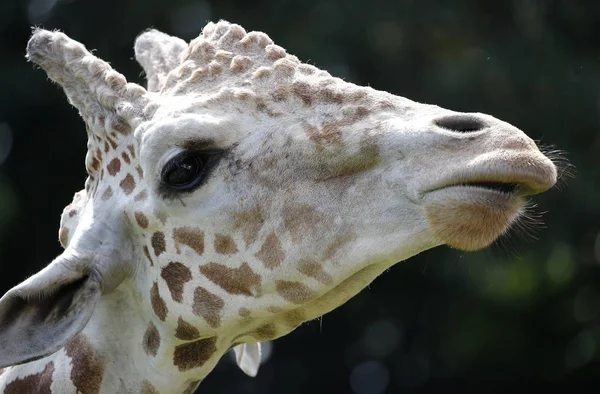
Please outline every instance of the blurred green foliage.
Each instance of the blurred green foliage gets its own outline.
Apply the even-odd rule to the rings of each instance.
[[[271,356],[255,380],[244,377],[226,358],[201,386],[201,393],[339,393],[372,394],[407,392],[492,392],[531,387],[538,389],[563,385],[573,392],[596,380],[600,366],[600,197],[599,179],[600,61],[600,2],[580,0],[547,1],[403,0],[266,0],[174,1],[142,0],[89,2],[69,0],[0,1],[0,287],[3,292],[48,263],[59,251],[57,232],[60,211],[84,184],[85,126],[57,88],[45,80],[46,76],[26,63],[23,56],[31,25],[60,29],[85,44],[134,82],[144,83],[140,68],[133,59],[133,39],[149,26],[186,39],[195,38],[207,20],[225,19],[242,24],[247,30],[262,30],[293,54],[350,81],[455,110],[490,113],[525,130],[532,138],[563,150],[576,168],[576,176],[561,187],[535,198],[547,228],[531,228],[512,232],[492,249],[476,253],[460,253],[443,247],[429,251],[393,268],[343,307],[275,342]]]

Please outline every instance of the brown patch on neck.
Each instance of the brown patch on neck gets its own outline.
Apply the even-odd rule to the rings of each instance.
[[[151,240],[151,244],[154,250],[154,253],[157,257],[164,252],[165,252],[166,248],[165,235],[161,232],[155,232],[152,236]]]
[[[126,195],[128,195],[132,193],[136,186],[135,180],[134,179],[132,175],[128,173],[124,179],[120,182],[120,186]]]
[[[129,156],[126,152],[122,152],[121,157],[122,155],[123,160],[128,164],[132,163],[131,162],[131,160]]]
[[[281,295],[285,300],[291,302],[295,304],[302,304],[316,297],[317,294],[307,286],[304,284],[299,282],[280,280],[276,280],[276,289],[277,293]]]
[[[143,213],[139,211],[138,211],[134,213],[135,218],[137,223],[141,228],[145,229],[148,227],[149,223],[149,221],[146,215]]]
[[[128,145],[127,148],[129,151],[131,155],[131,157],[135,159],[136,155],[135,153],[135,149],[134,145]]]
[[[145,245],[144,244],[143,251],[146,257],[149,261],[151,266],[154,266],[153,261],[150,255],[148,247]]]
[[[233,215],[235,220],[234,229],[242,231],[242,236],[247,247],[256,241],[259,232],[262,227],[265,220],[264,215],[261,209],[257,207],[243,211],[237,212]]]
[[[161,341],[159,332],[154,323],[150,321],[148,325],[147,329],[144,335],[142,344],[144,350],[147,354],[155,357],[160,346]]]
[[[72,360],[71,379],[74,385],[81,394],[95,394],[99,393],[102,381],[104,370],[104,366],[100,357],[87,338],[80,333],[72,339],[65,347],[66,353]]]
[[[109,185],[106,190],[103,193],[100,200],[105,201],[111,198],[113,194],[112,189]]]
[[[264,242],[260,250],[255,255],[268,269],[273,269],[279,266],[283,261],[285,257],[285,253],[284,253],[279,239],[275,233],[271,232],[267,237]]]
[[[258,328],[252,333],[251,333],[247,335],[253,336],[256,340],[261,342],[274,339],[276,335],[277,334],[275,325],[271,323],[262,326]]]
[[[196,287],[194,294],[194,299],[193,312],[197,315],[203,317],[211,327],[215,328],[220,325],[221,311],[224,306],[224,301],[219,297],[211,293],[203,287]]]
[[[286,204],[282,211],[283,222],[286,230],[289,231],[293,242],[297,242],[306,237],[312,236],[318,224],[323,220],[323,216],[318,213],[314,208],[306,204],[296,205],[292,203],[286,203]]]
[[[315,279],[320,282],[326,285],[329,285],[333,283],[333,279],[329,273],[325,272],[321,264],[315,261],[307,260],[301,260],[298,267],[298,271],[304,274]]]
[[[171,262],[161,270],[161,276],[165,281],[171,293],[173,300],[181,303],[183,300],[183,289],[185,284],[192,279],[192,274],[189,268],[179,262]]]
[[[214,248],[217,253],[227,255],[231,255],[239,251],[238,250],[237,246],[231,236],[227,235],[219,234],[215,234],[214,244]]]
[[[175,337],[182,340],[194,340],[200,337],[200,333],[198,329],[180,317],[179,316],[177,327],[175,333]]]
[[[114,176],[120,171],[121,167],[121,163],[119,159],[117,158],[113,158],[106,167],[108,172],[111,176]]]
[[[173,363],[182,372],[190,369],[202,367],[214,354],[217,350],[216,345],[216,337],[211,337],[180,345],[175,347]]]
[[[206,276],[210,280],[226,291],[231,294],[241,294],[249,296],[253,296],[256,292],[252,291],[261,285],[261,276],[255,273],[245,261],[239,268],[230,268],[224,265],[212,262],[202,266],[200,266],[200,272]]]
[[[130,134],[132,130],[130,126],[127,124],[123,122],[119,121],[120,122],[115,122],[112,126],[113,129],[124,135],[126,135]]]
[[[243,307],[238,310],[238,314],[242,317],[249,317],[251,315],[251,311],[248,309],[244,307]]]
[[[167,219],[167,215],[165,212],[156,210],[158,211],[156,211],[154,212],[157,218],[163,225],[166,224]]]
[[[52,394],[51,387],[54,370],[54,366],[53,362],[49,362],[45,367],[43,371],[39,373],[26,376],[22,378],[18,378],[6,385],[4,392],[4,394],[25,394],[29,393],[42,394]],[[0,370],[0,373],[4,370]]]
[[[176,252],[179,254],[181,253],[180,249],[180,245],[185,245],[193,249],[198,255],[202,255],[204,251],[204,232],[200,230],[189,227],[182,227],[173,229],[173,236],[175,243]]]
[[[353,241],[357,238],[356,234],[352,233],[353,234],[347,234],[340,237],[334,240],[327,248],[325,253],[325,257],[330,260],[332,259],[339,250],[347,244]]]
[[[151,304],[154,311],[161,321],[165,321],[167,313],[167,307],[164,301],[160,295],[158,285],[155,281],[152,287],[150,293],[151,299]]]
[[[140,394],[160,394],[159,392],[148,380],[144,380],[141,384],[141,389]]]
[[[134,202],[135,200],[137,202],[146,200],[147,196],[147,194],[146,190],[143,190],[137,194],[134,198]]]
[[[107,136],[106,138],[110,144],[113,149],[117,149],[118,145],[117,144],[114,140]]]

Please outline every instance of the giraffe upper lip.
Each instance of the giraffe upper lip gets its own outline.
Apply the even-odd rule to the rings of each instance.
[[[538,194],[551,188],[556,182],[556,168],[551,163],[550,165],[534,166],[525,168],[510,166],[483,167],[482,170],[465,171],[457,174],[453,174],[436,183],[423,194],[427,194],[439,190],[452,187],[465,187],[476,188],[479,190],[486,189],[489,191],[518,196],[524,196]]]

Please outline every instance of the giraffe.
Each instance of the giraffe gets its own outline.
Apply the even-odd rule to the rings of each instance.
[[[289,54],[262,32],[246,32],[241,26],[222,21],[205,25],[199,37],[189,42],[150,29],[135,39],[135,56],[147,75],[147,88],[131,83],[79,43],[60,32],[35,29],[27,46],[27,58],[45,70],[51,80],[60,85],[85,122],[88,136],[85,186],[62,213],[58,239],[65,250],[42,270],[7,292],[0,300],[0,376],[1,393],[192,393],[225,353],[234,348],[239,367],[253,377],[260,365],[260,342],[275,339],[343,304],[395,263],[442,244],[464,251],[483,249],[504,233],[522,215],[525,197],[550,189],[557,180],[557,168],[522,131],[487,114],[459,113],[343,81]]]

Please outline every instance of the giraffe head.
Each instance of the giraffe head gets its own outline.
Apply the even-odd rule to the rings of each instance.
[[[125,78],[63,33],[37,30],[28,44],[28,58],[42,67],[64,90],[85,121],[88,133],[87,182],[63,213],[58,237],[66,250],[47,267],[7,293],[0,301],[0,366],[35,359],[56,351],[83,329],[104,296],[126,285],[147,317],[147,332],[141,343],[150,358],[161,352],[172,352],[172,369],[193,375],[212,356],[236,346],[240,366],[251,375],[257,372],[257,348],[248,344],[276,338],[344,303],[390,266],[427,249],[444,244],[466,251],[484,248],[506,231],[522,211],[524,196],[541,192],[555,185],[556,167],[521,130],[490,116],[477,113],[457,113],[343,81],[295,58],[261,32],[248,33],[238,25],[223,22],[208,24],[198,38],[188,43],[155,31],[144,32],[136,41],[135,52],[148,77],[148,89],[126,82]]]

